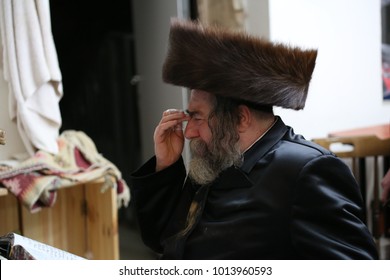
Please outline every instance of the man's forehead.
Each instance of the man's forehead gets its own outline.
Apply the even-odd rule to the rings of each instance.
[[[213,95],[205,91],[196,90],[192,90],[188,106],[188,110],[189,112],[200,113],[207,113],[211,110],[212,102]]]

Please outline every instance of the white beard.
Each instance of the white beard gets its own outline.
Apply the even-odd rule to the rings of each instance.
[[[216,149],[214,148],[212,152],[203,141],[199,140],[191,140],[190,145],[191,152],[193,157],[189,164],[189,177],[196,183],[200,185],[205,185],[210,184],[215,181],[221,172],[226,169],[234,165],[240,165],[242,162],[242,158],[241,154],[237,149],[228,153],[222,151],[222,149],[218,149],[219,145],[215,145]]]

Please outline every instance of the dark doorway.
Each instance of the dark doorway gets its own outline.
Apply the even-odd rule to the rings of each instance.
[[[130,0],[101,1],[91,0],[76,1],[66,0],[51,0],[52,30],[57,50],[59,63],[63,78],[64,96],[60,103],[63,124],[61,130],[82,130],[93,140],[99,152],[118,167],[124,179],[128,182],[129,175],[139,164],[141,147],[140,149],[137,95],[137,87],[131,82],[135,72],[134,53],[134,46],[131,4]]]

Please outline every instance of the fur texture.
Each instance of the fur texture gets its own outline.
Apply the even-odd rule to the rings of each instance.
[[[280,44],[275,44],[263,39],[251,36],[247,34],[224,30],[219,28],[210,26],[206,27],[196,22],[185,21],[174,19],[171,23],[168,52],[163,67],[163,80],[168,83],[189,88],[202,90],[227,97],[243,100],[262,105],[283,107],[298,110],[304,108],[308,90],[317,54],[317,50],[305,50]]]

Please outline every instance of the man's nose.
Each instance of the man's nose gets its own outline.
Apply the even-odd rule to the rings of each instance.
[[[184,133],[185,138],[190,139],[196,138],[199,137],[199,132],[196,126],[194,125],[192,120],[191,119],[187,122]]]

